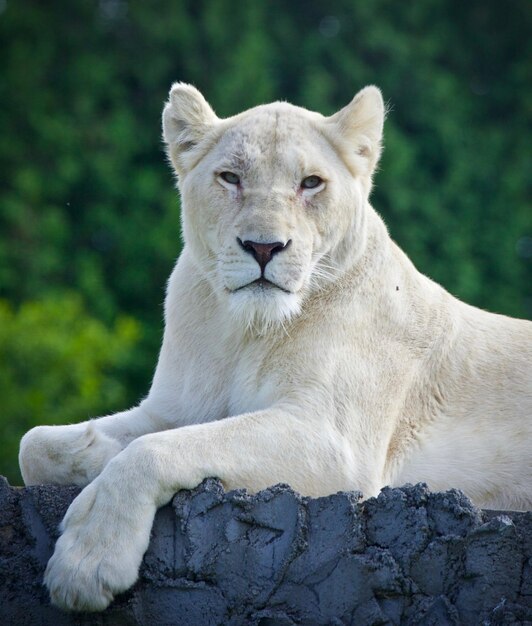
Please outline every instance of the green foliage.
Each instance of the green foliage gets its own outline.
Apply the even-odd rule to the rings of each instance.
[[[16,454],[21,436],[34,425],[70,423],[97,416],[100,412],[120,409],[129,398],[124,383],[128,362],[133,358],[133,348],[139,337],[139,324],[130,317],[120,316],[111,328],[107,328],[99,321],[89,316],[78,295],[65,295],[40,301],[28,301],[15,310],[7,301],[0,301],[0,361],[3,365],[0,380],[0,396],[2,400],[0,423],[0,473],[5,475],[15,484],[20,484]]]
[[[128,401],[146,392],[160,342],[165,281],[180,250],[179,204],[160,141],[160,112],[172,81],[191,81],[201,89],[220,116],[230,115],[267,100],[283,99],[329,114],[346,104],[358,89],[371,82],[380,86],[391,107],[386,128],[385,150],[372,204],[383,214],[391,233],[419,267],[465,301],[490,310],[523,317],[532,316],[532,213],[529,208],[530,162],[527,132],[530,119],[529,67],[532,12],[526,0],[505,2],[431,0],[415,3],[380,0],[368,2],[300,0],[251,0],[238,4],[228,0],[69,0],[0,0],[0,297],[17,307],[38,298],[43,308],[58,291],[76,290],[87,306],[83,315],[100,324],[100,332],[116,336],[115,320],[130,314],[143,329],[131,366],[123,376]],[[20,396],[26,424],[79,419],[98,409],[75,407],[82,386],[65,382],[60,394],[47,382],[53,368],[57,380],[69,371],[53,363],[41,372],[35,365],[31,382],[42,397],[42,411]],[[20,334],[17,354],[25,354],[24,343],[30,341],[37,362],[45,363],[45,345],[31,342],[31,335]],[[0,422],[6,430],[23,417],[2,405]],[[17,370],[10,358],[2,357],[0,378],[11,382]],[[114,362],[109,347],[108,361],[97,360],[86,335],[86,352],[103,371]],[[119,402],[103,393],[100,408],[108,411]]]

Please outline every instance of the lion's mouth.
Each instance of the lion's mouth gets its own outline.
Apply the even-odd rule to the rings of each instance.
[[[286,293],[291,293],[290,291],[271,281],[263,277],[261,277],[253,281],[242,286],[235,290],[235,292],[240,291],[243,289],[251,288],[255,290],[266,291],[276,289],[278,289]]]

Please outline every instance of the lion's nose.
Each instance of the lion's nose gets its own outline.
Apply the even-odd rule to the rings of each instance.
[[[240,246],[247,252],[253,255],[261,268],[263,273],[267,264],[275,254],[276,254],[287,248],[291,241],[290,239],[285,243],[279,242],[265,243],[261,243],[248,240],[243,241],[237,237],[237,240]]]

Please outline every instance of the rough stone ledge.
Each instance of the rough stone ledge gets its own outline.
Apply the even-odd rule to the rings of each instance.
[[[100,614],[63,613],[51,606],[42,583],[43,572],[57,536],[57,525],[79,490],[73,487],[44,486],[12,489],[4,479],[0,479],[0,624],[21,626],[128,625],[164,626],[253,625],[261,626],[414,624],[435,625],[481,624],[486,625],[532,624],[532,513],[479,511],[459,492],[432,493],[423,485],[383,490],[377,498],[360,503],[358,493],[341,493],[318,499],[303,498],[282,484],[252,496],[243,491],[224,492],[219,482],[210,478],[193,491],[180,491],[169,505],[159,511],[137,585]]]

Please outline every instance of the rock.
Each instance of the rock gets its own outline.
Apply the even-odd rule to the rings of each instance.
[[[479,511],[461,492],[432,493],[423,485],[383,489],[379,496],[361,503],[359,493],[341,493],[317,499],[304,498],[285,485],[277,485],[252,496],[241,490],[225,493],[219,481],[209,478],[193,491],[180,491],[169,505],[157,512],[151,539],[136,585],[100,614],[64,613],[51,606],[41,578],[58,533],[57,527],[68,506],[79,490],[73,487],[42,486],[14,489],[0,478],[0,623],[19,626],[129,625],[164,626],[254,625],[258,626],[410,624],[437,625],[479,624],[486,625],[532,624],[532,513]]]

